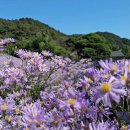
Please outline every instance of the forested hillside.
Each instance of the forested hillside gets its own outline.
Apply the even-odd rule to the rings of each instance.
[[[23,48],[28,50],[42,52],[40,51],[44,49],[49,50],[57,54],[57,55],[68,56],[70,52],[61,45],[64,45],[59,43],[63,43],[68,37],[62,33],[59,32],[45,24],[42,23],[36,20],[34,20],[30,18],[22,18],[18,20],[10,20],[0,19],[0,38],[4,38],[9,37],[15,38],[17,41],[16,45],[17,47],[17,48],[12,45],[11,44],[8,48],[8,53],[9,51],[12,55],[14,51],[14,50],[18,48]]]
[[[6,51],[10,54],[14,55],[14,51],[18,49],[26,49],[28,50],[41,52],[43,50],[49,50],[58,55],[67,56],[74,59],[87,58],[98,59],[109,58],[111,54],[111,51],[122,50],[123,54],[124,53],[125,57],[129,58],[130,56],[130,40],[125,38],[121,38],[118,36],[114,34],[106,32],[99,32],[87,34],[67,35],[58,31],[51,27],[45,24],[33,19],[29,18],[20,18],[22,19],[14,20],[10,20],[0,19],[0,39],[4,38],[9,37],[15,38],[17,41],[15,45],[10,45],[8,46]]]

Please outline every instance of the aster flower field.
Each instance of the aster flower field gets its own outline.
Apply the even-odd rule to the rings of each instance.
[[[99,68],[91,67],[81,61],[76,63],[72,61],[68,58],[63,58],[55,55],[48,51],[44,51],[40,54],[37,52],[32,52],[24,50],[20,50],[15,53],[22,59],[22,67],[15,67],[11,61],[7,65],[0,69],[0,125],[0,129],[5,130],[129,130],[130,118],[130,60],[122,60],[114,62],[110,59],[105,61],[100,60],[99,63],[101,67]]]

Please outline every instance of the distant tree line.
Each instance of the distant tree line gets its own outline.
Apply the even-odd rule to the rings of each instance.
[[[125,38],[121,38],[118,36],[114,34],[106,32],[102,33],[102,32],[93,33],[82,35],[83,34],[75,35],[66,35],[45,24],[33,19],[29,18],[20,18],[22,19],[14,20],[10,20],[0,19],[0,39],[4,38],[9,37],[13,38],[17,40],[16,44],[9,44],[6,50],[6,52],[14,56],[14,52],[19,49],[24,49],[28,50],[41,52],[43,50],[49,50],[58,55],[64,56],[65,57],[69,57],[73,59],[89,58],[96,59],[102,59],[109,58],[111,55],[111,51],[122,50],[126,58],[130,58],[130,40]]]

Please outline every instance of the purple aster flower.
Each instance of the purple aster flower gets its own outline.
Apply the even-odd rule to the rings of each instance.
[[[37,60],[41,60],[42,58],[41,54],[40,54],[37,52],[33,52],[32,54],[32,58],[36,59]]]
[[[89,77],[92,81],[96,81],[97,77],[98,78],[97,74],[101,71],[96,70],[93,66],[92,68],[88,68],[86,71],[86,77]]]
[[[22,98],[20,101],[20,105],[26,106],[25,105],[32,102],[32,98],[30,97],[25,97],[27,98]]]
[[[120,65],[116,62],[113,62],[111,58],[110,60],[104,60],[106,61],[100,60],[99,63],[103,69],[107,72],[110,72],[112,75],[116,73],[121,72],[122,69],[121,68],[123,67],[119,66]]]
[[[86,89],[87,90],[89,90],[91,85],[90,84],[94,83],[92,79],[85,76],[84,75],[84,79],[80,79],[79,86],[80,86]]]
[[[45,50],[43,51],[42,52],[43,56],[47,57],[51,57],[53,54],[49,51]]]
[[[63,59],[63,58],[56,56],[53,58],[52,56],[52,61],[53,59],[54,63],[61,67],[63,67],[68,63],[64,60]]]
[[[45,72],[49,71],[49,70],[46,64],[42,64],[42,63],[38,65],[39,69],[41,72]]]
[[[17,91],[16,93],[14,90],[12,94],[8,94],[8,97],[13,99],[18,98],[21,96],[19,92]]]
[[[20,50],[16,51],[16,54],[21,58],[27,58],[25,57],[26,51],[22,49],[18,49]]]
[[[26,90],[20,90],[20,92],[16,91],[12,91],[14,92],[12,94],[8,94],[8,97],[14,99],[20,98],[22,96],[26,96],[27,94]]]
[[[120,101],[120,97],[122,96],[126,96],[126,92],[123,88],[119,87],[121,86],[121,83],[119,82],[114,81],[117,80],[113,77],[111,77],[108,82],[105,82],[101,83],[99,87],[97,87],[95,91],[96,91],[95,96],[96,104],[98,104],[102,99],[104,103],[104,104],[110,106],[108,107],[112,107],[111,101],[113,100],[114,101],[117,103],[121,102]]]
[[[32,52],[31,51],[27,51],[24,56],[26,57],[24,58],[31,58],[32,56]]]
[[[11,129],[11,125],[6,122],[5,119],[0,119],[0,130],[10,130]]]
[[[124,72],[124,73],[120,75],[120,77],[122,85],[127,86],[125,87],[129,89],[130,87],[130,73],[127,67],[126,69],[125,67]]]
[[[33,125],[37,125],[35,126],[39,125],[38,126],[42,123],[44,119],[43,110],[40,105],[39,103],[39,105],[35,103],[36,104],[31,104],[24,107],[23,106],[22,112],[23,116],[21,122],[22,125],[26,127],[27,126],[31,127],[29,126]]]
[[[15,104],[15,101],[14,100],[7,97],[6,99],[2,99],[0,96],[0,113],[2,114],[4,112],[7,114],[12,114]]]

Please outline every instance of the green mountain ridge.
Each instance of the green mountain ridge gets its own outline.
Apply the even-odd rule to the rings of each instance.
[[[86,34],[81,34],[67,35],[39,21],[31,18],[24,18],[13,20],[8,20],[0,18],[0,38],[4,38],[9,37],[15,38],[17,41],[15,45],[9,45],[6,50],[7,53],[14,55],[14,51],[18,49],[25,49],[33,51],[37,51],[39,52],[43,50],[43,49],[52,51],[54,53],[65,57],[67,56],[73,59],[87,58],[98,59],[109,58],[112,50],[113,51],[119,50],[121,49],[123,53],[124,53],[126,58],[130,57],[130,40],[126,38],[122,38],[112,33],[106,32],[98,32]]]

